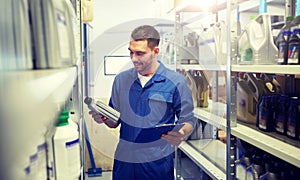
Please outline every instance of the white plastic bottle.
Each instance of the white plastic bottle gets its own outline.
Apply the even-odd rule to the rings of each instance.
[[[39,170],[38,171],[37,175],[38,179],[47,179],[47,169],[46,164],[47,166],[46,155],[46,146],[45,131],[46,131],[44,127],[42,129],[41,127],[39,134],[38,132],[37,143],[37,165]]]
[[[55,178],[55,169],[54,158],[53,141],[53,137],[55,132],[55,128],[49,128],[47,131],[45,137],[47,146],[46,144],[46,146],[47,168],[47,179],[50,180],[54,180]]]
[[[60,116],[59,121],[56,128],[56,131],[53,138],[54,152],[55,171],[57,180],[74,180],[79,178],[80,174],[81,165],[80,158],[79,133],[79,132],[72,127],[69,123],[68,120],[68,116]]]
[[[61,116],[68,116],[68,121],[69,125],[73,127],[74,129],[78,130],[78,124],[75,122],[70,114],[71,113],[67,110],[63,110],[61,113]]]
[[[29,168],[28,179],[37,179],[37,175],[39,170],[38,167],[38,161],[37,148],[34,143],[33,145],[29,147],[30,154],[29,157],[29,163],[30,161]]]

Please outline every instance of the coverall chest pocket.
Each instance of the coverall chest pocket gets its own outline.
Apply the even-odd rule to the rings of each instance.
[[[153,93],[150,93],[148,99],[149,106],[151,110],[151,114],[153,114],[158,117],[161,117],[161,119],[167,114],[169,113],[171,106],[172,108],[173,100],[172,95],[171,93],[163,92],[157,92]]]

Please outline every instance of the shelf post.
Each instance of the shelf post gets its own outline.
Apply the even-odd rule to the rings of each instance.
[[[227,121],[226,126],[226,177],[227,180],[234,180],[236,176],[235,166],[236,152],[236,142],[235,138],[231,135],[231,128],[232,126],[236,126],[236,95],[235,97],[236,91],[234,79],[234,76],[231,71],[231,66],[232,58],[233,60],[236,53],[233,52],[236,52],[235,46],[231,47],[232,38],[231,20],[232,16],[231,15],[232,11],[236,11],[237,7],[237,0],[228,0],[227,3],[226,17],[227,19],[227,47],[226,52],[227,50],[226,77],[226,98],[227,106],[226,117]],[[237,31],[237,29],[234,30]],[[236,18],[238,17],[233,17]]]

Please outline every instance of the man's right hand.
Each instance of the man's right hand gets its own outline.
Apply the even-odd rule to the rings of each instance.
[[[93,119],[98,123],[101,124],[102,123],[106,123],[106,122],[108,119],[106,116],[99,114],[93,111],[89,111],[89,114],[92,115]]]
[[[92,115],[93,119],[98,123],[100,124],[104,123],[109,127],[114,128],[118,126],[118,124],[111,121],[105,116],[101,114],[97,114],[99,113],[93,111],[89,111],[89,114]]]

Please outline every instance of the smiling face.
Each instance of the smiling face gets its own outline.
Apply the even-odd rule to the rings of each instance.
[[[159,48],[157,46],[153,48],[148,47],[148,41],[146,40],[138,40],[136,41],[132,39],[131,38],[128,50],[130,51],[130,56],[132,61],[135,68],[140,74],[145,76],[149,76],[154,74],[157,68],[159,63],[156,60],[157,56],[159,52]]]

